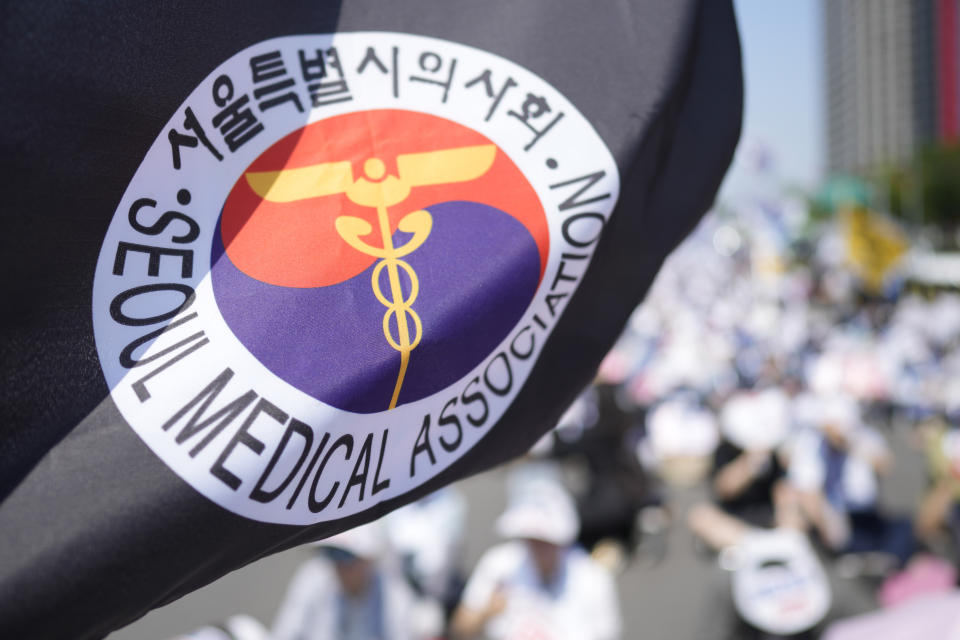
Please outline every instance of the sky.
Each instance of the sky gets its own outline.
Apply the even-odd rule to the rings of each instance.
[[[776,183],[788,186],[798,186],[807,190],[815,189],[823,177],[825,162],[825,121],[822,7],[820,0],[734,0],[742,46],[745,92],[743,130],[733,165],[721,189],[720,200],[728,203],[750,193],[755,188],[757,159],[765,156]]]

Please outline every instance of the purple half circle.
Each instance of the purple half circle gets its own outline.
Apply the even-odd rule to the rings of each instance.
[[[397,404],[413,402],[441,390],[470,371],[515,327],[530,303],[539,284],[540,258],[534,238],[518,220],[498,209],[480,203],[457,201],[429,206],[434,228],[422,246],[404,258],[418,275],[419,294],[413,306],[423,325],[422,341],[412,352]],[[235,335],[260,362],[291,385],[328,404],[354,413],[372,413],[388,409],[400,368],[400,354],[388,344],[381,324],[387,308],[376,300],[370,281],[375,264],[354,278],[336,285],[316,288],[286,288],[255,280],[236,268],[224,251],[220,233],[215,234],[211,272],[214,294],[221,313]],[[395,247],[404,243],[410,235],[397,231],[394,236]],[[405,275],[400,279],[406,296],[410,292],[410,281]],[[390,292],[383,271],[383,291]]]

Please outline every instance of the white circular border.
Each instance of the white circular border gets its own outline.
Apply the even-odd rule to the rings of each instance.
[[[429,37],[377,32],[354,32],[329,35],[289,36],[264,41],[237,53],[206,77],[180,107],[149,150],[117,208],[102,247],[94,279],[93,320],[97,351],[113,400],[133,429],[167,465],[203,495],[237,514],[259,521],[289,524],[308,524],[345,517],[407,492],[439,473],[476,444],[504,413],[527,378],[556,320],[547,314],[545,300],[565,252],[587,255],[563,266],[577,281],[561,291],[572,295],[595,247],[575,248],[562,241],[561,226],[567,216],[586,210],[608,217],[618,196],[619,178],[614,159],[590,123],[562,95],[537,76],[504,58],[467,46]],[[475,130],[495,142],[521,170],[535,190],[546,213],[550,237],[549,257],[540,286],[524,316],[496,349],[464,377],[432,396],[377,414],[353,414],[322,403],[283,381],[259,362],[231,332],[215,304],[208,268],[213,235],[224,200],[244,170],[276,141],[307,124],[341,114],[370,109],[405,109],[442,117]],[[339,491],[330,506],[316,514],[306,508],[304,496],[312,484],[308,480],[292,509],[285,506],[300,480],[292,481],[278,499],[264,505],[249,498],[250,491],[278,445],[285,427],[262,414],[249,431],[266,446],[260,454],[238,445],[224,465],[243,482],[236,491],[209,473],[210,469],[253,405],[249,406],[193,458],[188,453],[202,435],[178,445],[174,438],[184,421],[165,432],[161,426],[229,366],[235,374],[205,416],[250,389],[313,429],[315,447],[325,432],[331,434],[327,448],[343,434],[354,435],[353,459],[347,461],[338,453],[332,457],[321,478],[325,490],[338,480],[343,491],[367,433],[375,433],[368,480],[363,500],[354,486],[341,508]],[[149,381],[150,399],[141,402],[130,386],[152,367],[125,369],[118,361],[119,352],[133,340],[172,321],[144,327],[121,326],[110,317],[110,304],[118,294],[139,285],[168,282],[184,283],[196,289],[195,303],[177,318],[196,311],[200,317],[153,341],[137,354],[144,358],[202,328],[210,342]],[[461,392],[526,325],[533,325],[537,340],[534,357],[511,361],[513,385],[505,397],[486,392],[489,415],[480,429],[463,422],[462,441],[453,453],[436,446],[438,414],[448,400]],[[210,122],[219,109],[210,97],[214,80],[223,73],[232,78],[236,96],[246,94],[265,129],[231,155]],[[353,100],[310,109],[296,58],[297,49],[312,50],[336,47]],[[288,104],[260,113],[253,99],[249,60],[252,56],[279,50],[306,109],[302,115]],[[187,245],[171,244],[170,237],[184,232],[184,224],[174,223],[158,237],[141,234],[129,226],[128,210],[140,197],[157,200],[157,208],[144,210],[143,217],[150,222],[167,210],[182,211],[200,223],[200,237]],[[112,274],[119,241],[193,250],[193,278],[180,278],[180,260],[164,256],[158,277],[146,275],[147,254],[128,253],[123,275]],[[555,113],[564,112],[563,119],[529,151],[523,149],[532,134],[506,111],[518,108],[527,92],[546,98]],[[182,133],[185,108],[190,107],[224,158],[220,163],[202,146],[181,149],[183,168],[174,171],[167,134],[173,127]],[[440,101],[441,88],[405,80],[418,71],[418,57],[427,50],[458,61],[446,104]],[[497,89],[509,75],[517,82],[488,122],[484,120],[491,103],[479,85],[467,91],[462,84],[489,69]],[[355,70],[370,46],[387,62],[394,47],[398,48],[401,88],[399,100],[393,96],[393,78],[372,67],[359,77]],[[549,186],[599,171],[606,173],[582,198],[609,193],[605,199],[560,213],[558,206],[584,185],[583,181],[553,191]],[[410,476],[410,458],[425,415],[430,414],[435,464],[420,454],[414,475]],[[372,496],[373,474],[377,467],[381,432],[389,428],[388,449],[395,454],[384,456],[378,477],[391,485]],[[132,315],[150,315],[150,303],[134,299],[123,307]],[[185,187],[193,197],[187,206],[178,205],[175,194]],[[556,158],[558,167],[548,168],[546,158]],[[547,325],[540,330],[534,314]]]

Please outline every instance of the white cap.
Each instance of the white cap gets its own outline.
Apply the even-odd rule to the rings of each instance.
[[[205,626],[178,637],[174,640],[267,640],[269,634],[266,628],[256,619],[248,615],[235,615],[228,618],[221,624],[217,626]]]
[[[328,538],[313,543],[317,548],[329,547],[341,549],[361,558],[372,559],[379,557],[386,549],[386,540],[381,521],[374,521],[346,531]]]
[[[225,622],[225,626],[232,633],[232,637],[236,640],[264,640],[268,638],[269,634],[264,625],[254,618],[248,615],[242,614],[229,617]]]
[[[573,501],[567,492],[559,485],[543,481],[528,483],[511,496],[506,510],[496,521],[496,530],[502,536],[508,538],[525,538],[543,541],[562,546],[570,545],[575,539],[579,531],[580,522]]]
[[[680,397],[663,402],[653,409],[647,416],[647,431],[653,455],[658,462],[673,457],[698,456],[710,456],[716,448],[719,439],[716,421],[710,412],[695,406]]]
[[[789,404],[786,396],[781,389],[771,388],[758,392],[740,392],[731,397],[725,404],[720,414],[721,428],[724,437],[735,446],[745,450],[770,450],[778,446],[788,435],[790,424]]]

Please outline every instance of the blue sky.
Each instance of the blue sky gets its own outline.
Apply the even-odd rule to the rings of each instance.
[[[765,149],[776,182],[811,189],[817,186],[824,172],[825,124],[824,75],[821,3],[817,0],[734,0],[743,51],[745,98],[743,130],[735,161],[721,189],[721,200],[730,201],[755,189],[758,149]]]

